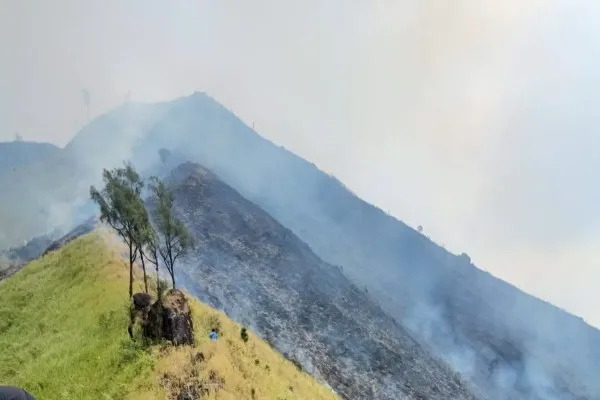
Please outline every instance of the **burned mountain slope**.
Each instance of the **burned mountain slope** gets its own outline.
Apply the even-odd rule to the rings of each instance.
[[[207,166],[248,199],[257,204],[285,226],[293,230],[323,260],[344,267],[344,273],[360,288],[368,288],[370,295],[380,303],[384,310],[425,342],[494,399],[600,399],[600,384],[596,377],[600,367],[600,331],[574,316],[532,296],[476,267],[467,256],[452,254],[417,231],[356,196],[338,180],[322,171],[313,164],[262,137],[225,107],[202,92],[170,102],[168,112],[146,135],[137,157],[142,161],[162,147],[182,153],[184,157]]]
[[[324,379],[345,399],[476,399],[460,377],[418,343],[361,290],[348,281],[339,268],[326,263],[316,256],[307,245],[257,206],[245,199],[210,172],[195,164],[187,163],[179,166],[172,173],[169,181],[174,189],[177,211],[197,238],[197,247],[179,269],[179,281],[201,299],[223,310],[235,319],[249,326],[313,374]]]

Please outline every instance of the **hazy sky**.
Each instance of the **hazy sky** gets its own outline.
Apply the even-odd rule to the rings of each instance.
[[[121,103],[129,90],[133,101],[167,100],[199,90],[208,92],[269,138],[336,175],[362,197],[414,226],[421,224],[427,234],[454,252],[466,251],[479,266],[600,326],[600,43],[600,3],[596,0],[420,0],[236,1],[0,0],[0,139],[11,140],[17,131],[26,139],[65,144],[86,120],[81,92],[85,87],[91,94],[92,117]]]

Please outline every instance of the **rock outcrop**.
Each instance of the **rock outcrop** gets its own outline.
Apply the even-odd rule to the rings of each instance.
[[[193,333],[193,325],[190,308],[183,292],[175,289],[169,291],[163,299],[162,303],[163,317],[163,334],[165,339],[169,340],[175,345],[193,344],[194,340]]]
[[[145,293],[137,293],[133,295],[133,301],[134,309],[137,311],[142,311],[147,309],[152,303],[152,298],[149,294]]]
[[[150,305],[150,301],[145,297],[139,296],[137,302],[143,311],[142,323],[144,335],[153,340],[160,340],[165,339],[171,342],[175,345],[190,345],[194,343],[193,323],[188,302],[183,292],[176,289],[172,289],[166,293],[162,300]],[[136,298],[134,295],[134,305],[136,305]]]

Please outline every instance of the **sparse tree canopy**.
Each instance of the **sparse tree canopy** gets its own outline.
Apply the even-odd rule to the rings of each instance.
[[[156,248],[161,258],[171,277],[172,283],[172,288],[176,288],[174,269],[174,265],[178,259],[186,254],[189,249],[193,248],[194,244],[192,237],[182,221],[175,216],[174,211],[174,198],[173,194],[167,187],[164,182],[153,176],[150,185],[154,199],[154,206],[152,216],[157,232],[157,244]]]
[[[125,242],[129,250],[130,275],[129,290],[129,296],[133,297],[133,266],[138,254],[139,246],[148,227],[149,221],[147,213],[141,198],[141,193],[143,186],[143,182],[131,164],[126,162],[124,168],[118,168],[110,171],[105,169],[103,173],[104,188],[99,191],[93,185],[90,189],[91,198],[99,205],[102,221],[108,223],[121,237]]]

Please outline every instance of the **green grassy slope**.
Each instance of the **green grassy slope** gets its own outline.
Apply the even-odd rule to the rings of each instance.
[[[0,283],[0,383],[23,386],[40,399],[173,399],[183,385],[193,383],[206,388],[208,399],[333,399],[338,398],[309,376],[297,370],[295,366],[251,333],[247,344],[240,339],[240,327],[224,315],[196,301],[191,302],[197,341],[194,347],[173,348],[167,345],[145,347],[130,341],[127,335],[127,267],[121,258],[121,247],[108,244],[104,234],[96,232],[77,239],[60,250],[31,263],[20,272]],[[221,326],[222,337],[215,343],[206,338],[209,329],[216,324]],[[200,351],[205,359],[197,362]],[[140,280],[135,285],[141,290]]]

